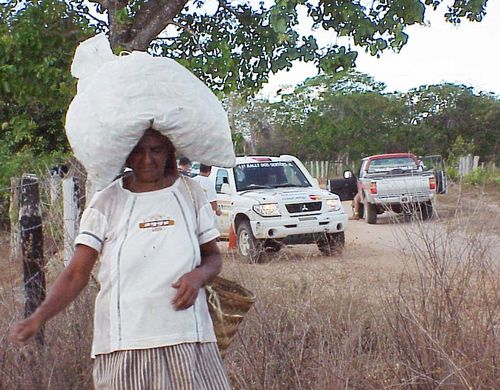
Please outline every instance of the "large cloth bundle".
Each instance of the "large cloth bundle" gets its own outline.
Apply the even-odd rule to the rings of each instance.
[[[235,158],[227,116],[221,104],[207,86],[186,69],[173,60],[162,57],[155,57],[143,52],[133,52],[127,55],[115,56],[105,35],[101,34],[80,44],[75,54],[72,66],[72,74],[79,79],[77,94],[71,103],[66,116],[66,134],[76,157],[86,168],[89,180],[99,189],[104,188],[121,172],[127,157],[147,129],[153,128],[169,138],[180,154],[205,164],[229,167],[234,166]]]

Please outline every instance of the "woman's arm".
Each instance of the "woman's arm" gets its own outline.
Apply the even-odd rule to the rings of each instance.
[[[33,314],[26,319],[13,325],[10,331],[10,340],[20,346],[24,344],[39,331],[42,325],[65,308],[75,299],[88,283],[92,269],[98,257],[98,253],[96,250],[84,245],[77,245],[74,254],[70,263],[57,278],[49,292],[46,298]]]
[[[193,305],[198,295],[199,289],[201,288],[219,274],[222,268],[222,259],[215,239],[204,244],[200,245],[201,253],[201,261],[200,266],[185,274],[172,285],[177,291],[172,301],[173,306],[177,310],[183,310],[188,308]]]

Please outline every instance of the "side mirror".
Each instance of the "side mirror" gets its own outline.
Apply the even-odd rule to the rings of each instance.
[[[349,170],[347,170],[343,172],[343,175],[344,179],[351,179],[353,176],[352,172]]]
[[[221,187],[221,191],[220,192],[224,194],[232,194],[232,191],[230,185],[227,183],[223,183]]]
[[[312,178],[312,182],[313,186],[318,187],[319,187],[319,183],[318,179],[314,178]]]

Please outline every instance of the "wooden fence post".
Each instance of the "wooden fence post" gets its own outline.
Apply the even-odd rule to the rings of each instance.
[[[25,296],[25,318],[32,314],[45,298],[46,290],[44,267],[45,265],[43,251],[43,236],[38,178],[34,175],[27,174],[22,177],[20,189],[20,209],[19,218],[21,249],[23,261],[23,265]],[[36,336],[37,343],[44,344],[43,327]]]
[[[463,155],[462,157],[459,157],[459,173],[460,177],[462,177],[467,173],[466,170],[466,159]]]
[[[474,170],[478,169],[479,163],[479,158],[481,157],[477,156],[473,156],[472,169],[473,170]]]
[[[59,175],[55,175],[51,174],[48,179],[49,180],[50,196],[50,204],[51,206],[55,206],[60,196],[61,189],[61,178]]]
[[[63,179],[63,203],[64,225],[64,264],[66,267],[69,263],[73,254],[74,248],[74,241],[76,237],[79,213],[79,204],[80,192],[77,180],[74,177],[70,176]]]
[[[10,234],[10,259],[14,260],[18,259],[20,250],[19,233],[19,178],[11,178],[11,188],[9,208]]]

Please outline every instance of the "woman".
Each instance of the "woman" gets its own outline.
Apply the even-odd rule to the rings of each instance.
[[[11,331],[11,339],[21,345],[36,334],[45,322],[66,307],[85,288],[95,262],[100,258],[99,280],[101,289],[96,299],[92,355],[95,359],[93,376],[96,389],[230,389],[224,372],[206,302],[203,286],[221,271],[222,262],[216,242],[218,232],[214,225],[211,207],[198,184],[188,178],[180,177],[177,171],[174,145],[156,130],[148,129],[126,160],[133,173],[114,182],[96,195],[83,215],[72,261],[55,282],[45,301],[29,318],[15,325]]]

